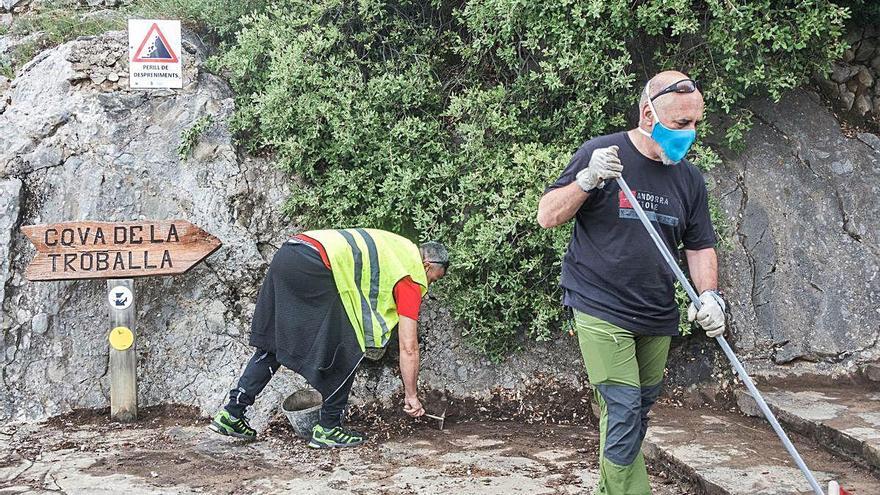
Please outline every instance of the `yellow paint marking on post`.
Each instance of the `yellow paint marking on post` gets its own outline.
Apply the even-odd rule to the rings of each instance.
[[[127,327],[123,326],[119,326],[112,329],[108,337],[112,347],[119,351],[123,351],[129,349],[133,343],[134,339],[133,332]]]

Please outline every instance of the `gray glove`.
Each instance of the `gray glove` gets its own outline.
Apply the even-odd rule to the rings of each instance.
[[[688,309],[688,319],[691,323],[695,321],[699,326],[705,330],[708,337],[714,338],[723,334],[725,329],[725,304],[718,292],[711,290],[706,290],[700,296],[701,307],[698,312],[695,306],[692,302]]]
[[[621,176],[623,166],[618,157],[618,146],[614,145],[609,147],[595,149],[591,156],[588,167],[580,171],[576,176],[576,182],[580,188],[586,192],[592,191],[592,189],[604,187],[604,181],[609,179],[613,180]]]

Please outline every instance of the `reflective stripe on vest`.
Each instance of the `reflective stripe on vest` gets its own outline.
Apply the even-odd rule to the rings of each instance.
[[[393,296],[393,290],[396,283],[407,276],[421,286],[423,296],[427,291],[427,280],[418,247],[407,239],[389,232],[371,229],[331,230],[311,231],[303,233],[320,242],[327,253],[336,285],[345,309],[362,349],[366,347],[384,347],[390,338],[391,331],[399,321]]]
[[[362,229],[354,229],[363,239],[367,246],[369,257],[370,276],[369,291],[369,301],[364,295],[363,291],[358,291],[360,298],[364,337],[365,345],[371,347],[384,347],[381,335],[377,343],[375,333],[373,329],[373,315],[379,322],[382,329],[382,336],[389,334],[386,322],[373,310],[377,305],[379,286],[380,269],[378,265],[378,254],[372,237]],[[339,231],[351,248],[354,261],[353,275],[356,287],[363,287],[362,277],[363,273],[363,255],[353,235],[346,230]]]

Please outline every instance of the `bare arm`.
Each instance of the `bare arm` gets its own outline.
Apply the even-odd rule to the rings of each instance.
[[[552,228],[565,223],[575,216],[578,210],[589,196],[589,193],[583,191],[575,181],[568,185],[548,192],[541,198],[538,208],[537,220],[540,226],[544,228]]]
[[[419,370],[419,347],[417,335],[417,321],[400,314],[399,321],[399,334],[400,370],[405,392],[405,403],[404,410],[413,417],[424,415],[424,411],[417,397],[417,389]]]
[[[690,275],[698,294],[708,290],[713,290],[717,289],[717,255],[714,248],[706,248],[698,250],[685,250]]]

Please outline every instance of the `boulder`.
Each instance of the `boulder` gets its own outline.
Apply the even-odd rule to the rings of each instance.
[[[839,102],[843,109],[848,111],[852,109],[855,101],[856,93],[846,88],[842,88],[840,91],[840,100]]]
[[[867,67],[863,66],[858,66],[858,72],[857,76],[859,83],[863,88],[867,88],[872,86],[874,82],[874,78],[870,71]]]
[[[866,132],[862,132],[857,134],[857,139],[863,142],[880,154],[880,137],[879,135]]]
[[[877,39],[865,37],[859,44],[855,52],[854,60],[858,62],[863,62],[871,59],[875,53],[877,45],[876,40]]]
[[[864,94],[860,94],[854,99],[853,109],[858,115],[863,116],[872,111],[872,104],[871,99],[868,95]]]
[[[832,66],[831,78],[834,82],[843,83],[847,81],[858,73],[858,68],[847,63],[835,62]]]

